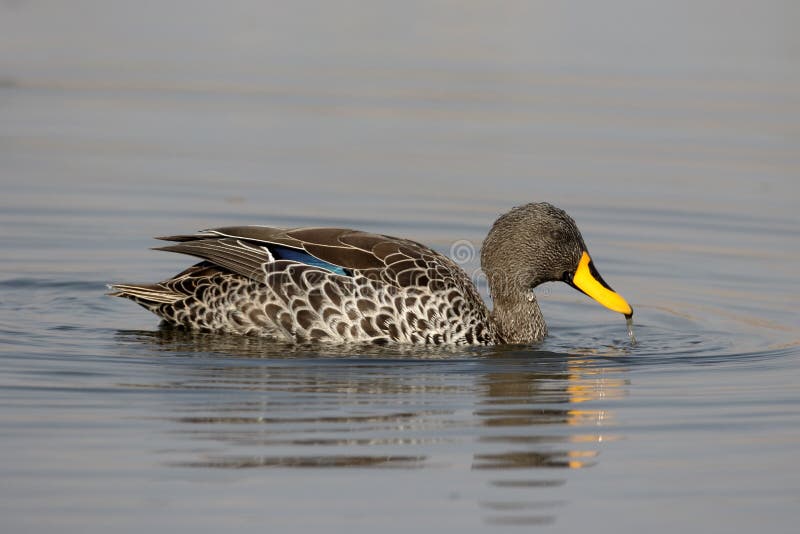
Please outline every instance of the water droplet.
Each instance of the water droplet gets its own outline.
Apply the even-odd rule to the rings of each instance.
[[[627,316],[626,318],[627,330],[628,335],[630,339],[632,345],[636,345],[636,340],[635,336],[633,332],[633,323],[632,316]]]

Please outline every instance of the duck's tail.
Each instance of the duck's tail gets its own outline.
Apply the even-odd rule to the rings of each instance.
[[[159,284],[111,284],[107,286],[111,291],[107,294],[111,296],[127,298],[149,309],[165,304],[173,304],[187,296],[187,295],[178,293],[163,285]]]

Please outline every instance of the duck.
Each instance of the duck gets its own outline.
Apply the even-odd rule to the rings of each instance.
[[[494,307],[489,310],[471,277],[452,259],[412,240],[343,228],[317,227],[283,228],[267,226],[235,226],[204,230],[193,234],[158,237],[172,243],[155,249],[198,257],[202,261],[162,282],[151,284],[111,284],[109,295],[129,299],[160,317],[166,325],[207,332],[265,336],[276,340],[292,342],[458,345],[530,344],[543,340],[548,330],[533,289],[546,282],[564,282],[613,311],[623,314],[630,324],[634,309],[602,279],[594,264],[576,223],[564,210],[542,201],[515,207],[495,220],[481,246],[480,261]]]

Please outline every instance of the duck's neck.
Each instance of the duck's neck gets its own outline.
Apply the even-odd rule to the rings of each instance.
[[[548,331],[538,303],[532,289],[503,292],[491,291],[494,307],[491,313],[491,318],[503,342],[509,344],[528,344],[543,339]]]

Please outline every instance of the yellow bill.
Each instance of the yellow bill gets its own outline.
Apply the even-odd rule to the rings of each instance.
[[[623,314],[627,317],[632,317],[633,310],[623,297],[614,291],[608,286],[594,267],[591,258],[588,253],[584,251],[578,265],[572,280],[568,282],[576,288],[609,309]]]

